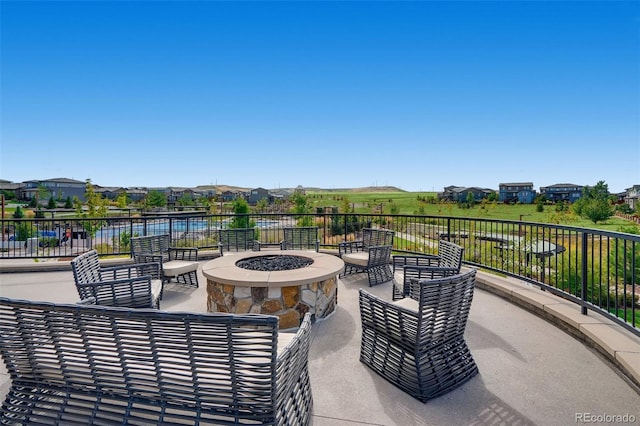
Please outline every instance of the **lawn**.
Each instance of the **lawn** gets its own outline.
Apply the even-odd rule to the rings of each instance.
[[[537,212],[535,204],[518,204],[508,205],[490,202],[478,204],[471,208],[463,208],[454,203],[430,203],[422,201],[437,197],[435,192],[323,192],[307,192],[314,211],[318,207],[338,207],[342,213],[346,199],[356,212],[361,214],[382,213],[391,214],[394,205],[397,214],[460,217],[519,221],[557,224],[612,231],[633,232],[640,233],[640,226],[620,218],[612,217],[605,221],[595,224],[591,221],[580,217],[570,212],[556,212],[556,205],[544,205],[543,212]]]

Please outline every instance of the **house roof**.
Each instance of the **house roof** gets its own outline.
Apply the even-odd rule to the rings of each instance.
[[[577,187],[581,188],[583,187],[582,185],[567,183],[561,183],[557,184],[550,185],[540,188],[541,190],[547,188],[560,188],[573,187]]]
[[[531,182],[514,182],[510,183],[500,183],[499,186],[533,186],[533,183]]]
[[[85,181],[81,181],[73,179],[65,178],[51,178],[53,179],[36,180],[38,179],[24,181],[27,182],[33,182],[37,183],[42,182],[48,182],[69,183],[85,183]]]

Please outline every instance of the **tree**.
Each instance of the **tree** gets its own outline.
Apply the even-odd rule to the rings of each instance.
[[[304,195],[296,191],[290,198],[293,203],[293,208],[292,206],[293,213],[300,214],[297,218],[297,222],[299,226],[313,226],[313,217],[303,214],[310,214],[311,207],[308,203],[308,198]]]
[[[608,200],[596,199],[598,200],[591,200],[585,204],[582,210],[582,216],[591,220],[594,224],[599,221],[603,221],[609,218],[613,215],[614,211],[613,207]]]
[[[106,222],[105,220],[99,218],[107,217],[107,209],[108,201],[102,197],[99,193],[96,193],[90,179],[86,179],[86,186],[85,194],[87,211],[83,210],[83,205],[77,197],[74,198],[76,211],[80,217],[87,219],[82,221],[82,226],[92,239],[94,238],[97,232]]]
[[[614,214],[615,210],[609,199],[608,185],[603,181],[599,181],[594,187],[585,186],[583,189],[582,197],[574,203],[573,208],[574,212],[580,216],[591,220],[594,224],[600,221],[606,220]]]
[[[17,205],[16,209],[13,214],[13,218],[18,219],[24,218],[25,215],[21,207]]]
[[[167,199],[165,194],[161,192],[156,190],[151,190],[147,195],[145,202],[145,207],[165,207],[167,204]]]
[[[470,191],[469,191],[466,197],[466,203],[468,208],[470,208],[474,207],[475,203],[475,198],[474,194]]]
[[[48,209],[55,209],[57,206],[57,204],[53,196],[51,196],[48,201],[47,208]]]
[[[118,196],[116,200],[116,203],[117,207],[122,208],[126,208],[128,204],[128,196],[126,192],[121,192]]]
[[[194,204],[193,196],[189,193],[183,193],[183,195],[177,200],[178,205],[183,206],[190,206]]]
[[[69,195],[65,201],[64,207],[65,209],[69,209],[73,208],[73,204],[71,198],[70,199]]]
[[[268,205],[268,202],[266,198],[261,198],[256,204],[256,210],[259,212],[263,212],[267,209]]]
[[[235,215],[232,219],[229,227],[234,229],[241,228],[249,228],[255,226],[255,222],[251,220],[248,215],[249,213],[249,207],[247,201],[241,197],[237,197],[233,202],[233,208]]]

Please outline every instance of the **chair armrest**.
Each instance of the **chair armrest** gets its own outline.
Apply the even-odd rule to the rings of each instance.
[[[339,250],[339,255],[347,253],[359,252],[364,251],[364,242],[361,240],[357,240],[355,241],[347,241],[339,242],[338,246]]]
[[[144,276],[121,279],[109,280],[91,283],[76,284],[77,288],[82,300],[94,297],[96,305],[117,306],[139,308],[153,308],[154,304],[151,286],[152,277],[148,275]]]
[[[363,331],[369,330],[376,334],[382,335],[386,339],[406,348],[412,348],[416,346],[419,317],[417,312],[385,300],[370,293],[363,289],[359,289],[359,298],[360,312]]]
[[[146,276],[150,276],[153,279],[160,279],[161,275],[161,265],[158,260],[157,262],[135,263],[137,264],[109,267],[100,267],[100,275],[103,280],[112,280],[134,278]]]
[[[288,343],[286,347],[279,351],[276,361],[276,384],[278,391],[277,401],[281,401],[287,398],[283,395],[289,394],[295,384],[308,368],[308,355],[311,337],[311,313],[306,313],[301,324],[292,340]]]
[[[172,260],[198,261],[198,248],[191,248],[173,247],[169,247],[169,258]]]
[[[428,285],[428,280],[431,280],[456,275],[459,271],[455,268],[454,268],[419,266],[410,266],[408,265],[403,267],[404,271],[403,286],[402,294],[419,301],[420,295],[420,285]]]
[[[394,272],[399,269],[406,265],[419,266],[438,266],[440,262],[440,257],[436,255],[392,255],[393,270]]]

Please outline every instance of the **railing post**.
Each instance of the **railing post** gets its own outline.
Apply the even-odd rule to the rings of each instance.
[[[344,220],[344,241],[346,241],[347,233],[348,226],[347,221],[348,214],[344,213],[346,214],[343,214]]]
[[[582,301],[581,312],[583,315],[587,315],[587,309],[586,305],[587,301],[587,285],[588,263],[587,264],[588,248],[587,241],[588,235],[586,232],[582,232],[581,257],[581,299]]]
[[[451,231],[452,233],[451,226],[451,219],[449,218],[447,218],[447,241],[451,241]]]

